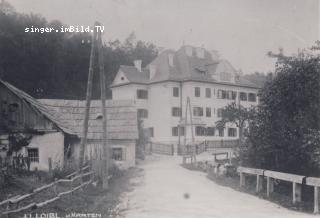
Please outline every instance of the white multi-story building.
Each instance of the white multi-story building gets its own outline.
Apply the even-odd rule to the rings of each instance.
[[[142,70],[140,60],[134,61],[134,66],[121,66],[111,86],[113,99],[115,100],[128,99],[134,99],[136,103],[138,114],[144,121],[144,127],[149,128],[152,141],[157,142],[178,144],[178,135],[185,135],[189,140],[191,137],[191,127],[180,127],[180,134],[178,126],[185,119],[186,105],[187,99],[189,96],[193,118],[193,129],[196,141],[230,139],[237,139],[238,135],[238,129],[229,123],[224,130],[218,130],[215,126],[215,122],[219,120],[221,115],[221,109],[233,102],[240,102],[242,106],[249,107],[258,103],[257,94],[259,87],[239,76],[231,64],[226,60],[219,59],[217,52],[210,52],[202,48],[198,48],[190,46],[182,46],[178,51],[168,50],[163,51],[148,65]]]

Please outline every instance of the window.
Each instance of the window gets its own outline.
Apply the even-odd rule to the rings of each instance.
[[[178,134],[178,127],[172,127],[172,136],[178,136],[179,132]]]
[[[206,92],[206,96],[207,98],[211,98],[211,89],[210,88],[206,88],[205,90]]]
[[[138,116],[138,118],[148,118],[148,110],[144,109],[139,109],[137,110]]]
[[[172,107],[172,116],[176,117],[180,117],[181,115],[181,108],[179,107]]]
[[[208,136],[214,136],[215,134],[215,128],[213,127],[207,127],[206,134]]]
[[[208,107],[206,109],[206,117],[211,117],[211,109],[212,108]]]
[[[179,88],[177,87],[173,87],[173,97],[179,97]]]
[[[219,130],[219,135],[220,137],[224,137],[224,129],[219,129],[218,132]]]
[[[218,90],[218,96],[216,96],[220,99],[226,99],[227,97],[227,91],[223,90]]]
[[[220,108],[218,109],[217,110],[217,117],[222,117],[223,111],[223,110],[224,109]]]
[[[237,93],[234,91],[227,91],[226,94],[226,98],[229,99],[235,100],[236,98]]]
[[[244,92],[240,92],[240,100],[243,101],[247,101],[247,93]]]
[[[248,100],[251,102],[256,102],[256,94],[252,93],[249,93],[248,96]]]
[[[154,137],[154,128],[153,127],[149,127],[148,129],[149,137]]]
[[[30,162],[37,162],[38,164],[39,160],[39,152],[38,148],[28,148],[27,153],[28,151],[28,155]]]
[[[200,97],[200,87],[195,87],[194,89],[195,93],[195,97]]]
[[[178,132],[180,129],[180,136],[184,136],[185,132],[185,128],[180,126],[180,128],[176,127],[172,127],[172,136],[179,136],[179,132]]]
[[[235,100],[237,96],[237,92],[233,91],[232,92],[232,100]]]
[[[193,110],[193,115],[196,116],[203,116],[203,108],[199,107],[194,107]]]
[[[124,149],[120,147],[116,148],[112,148],[112,159],[117,161],[121,161],[125,160]]]
[[[236,133],[237,135],[236,131],[237,132],[236,129],[237,128],[228,128],[228,136],[231,137],[236,137]]]
[[[148,91],[146,90],[138,89],[137,92],[137,98],[140,99],[148,99]]]
[[[195,132],[197,136],[205,136],[206,134],[206,128],[202,126],[196,126],[195,128]]]

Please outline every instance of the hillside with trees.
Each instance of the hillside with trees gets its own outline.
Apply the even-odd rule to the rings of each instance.
[[[35,97],[40,98],[84,99],[85,95],[88,71],[91,42],[91,38],[90,34],[84,33],[37,33],[25,32],[25,27],[51,27],[58,28],[66,25],[57,20],[48,21],[40,15],[36,14],[25,14],[17,13],[13,7],[6,1],[0,2],[0,78],[25,91]],[[103,48],[106,79],[107,86],[111,83],[120,65],[132,65],[134,59],[141,59],[143,67],[153,60],[158,53],[155,45],[136,39],[134,33],[131,33],[123,43],[118,40],[105,42]],[[93,95],[94,98],[99,98],[100,94],[99,82],[97,74],[95,73]],[[110,97],[109,89],[107,95]]]

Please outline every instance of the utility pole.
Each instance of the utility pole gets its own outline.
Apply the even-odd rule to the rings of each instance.
[[[98,34],[98,49],[99,63],[100,79],[101,97],[101,101],[103,120],[103,156],[102,165],[103,173],[102,177],[103,185],[102,183],[103,189],[108,189],[108,179],[109,153],[109,149],[107,143],[107,117],[105,101],[106,101],[106,96],[105,77],[104,68],[103,53],[102,46],[101,31],[100,31],[96,34]]]
[[[109,152],[107,144],[107,116],[105,103],[106,99],[105,75],[104,70],[103,52],[102,48],[101,29],[94,28],[97,26],[101,26],[101,24],[95,21],[94,27],[91,50],[89,68],[88,81],[87,86],[86,101],[85,114],[83,126],[83,131],[80,150],[79,170],[81,174],[83,165],[85,149],[87,144],[88,124],[89,120],[90,108],[92,92],[92,85],[94,70],[94,66],[93,68],[94,63],[96,50],[98,49],[99,71],[100,80],[101,96],[101,108],[103,117],[102,124],[103,132],[102,130],[103,139],[102,144],[103,148],[102,169],[102,184],[103,189],[108,189],[108,176],[109,156]]]
[[[84,119],[82,136],[81,141],[80,151],[79,162],[79,172],[82,173],[82,168],[83,166],[85,149],[87,142],[88,124],[90,108],[92,92],[92,84],[94,71],[93,66],[95,57],[96,43],[96,31],[94,30],[91,43],[91,49],[90,58],[89,69],[87,86],[86,97],[85,115]]]

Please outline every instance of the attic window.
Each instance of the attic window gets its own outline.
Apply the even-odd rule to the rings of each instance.
[[[101,114],[97,114],[95,119],[97,120],[101,120],[103,117],[103,115]]]
[[[200,66],[194,68],[199,72],[199,73],[204,74],[206,73],[206,69],[203,67],[198,67]]]
[[[124,79],[124,77],[121,77],[122,82]]]

